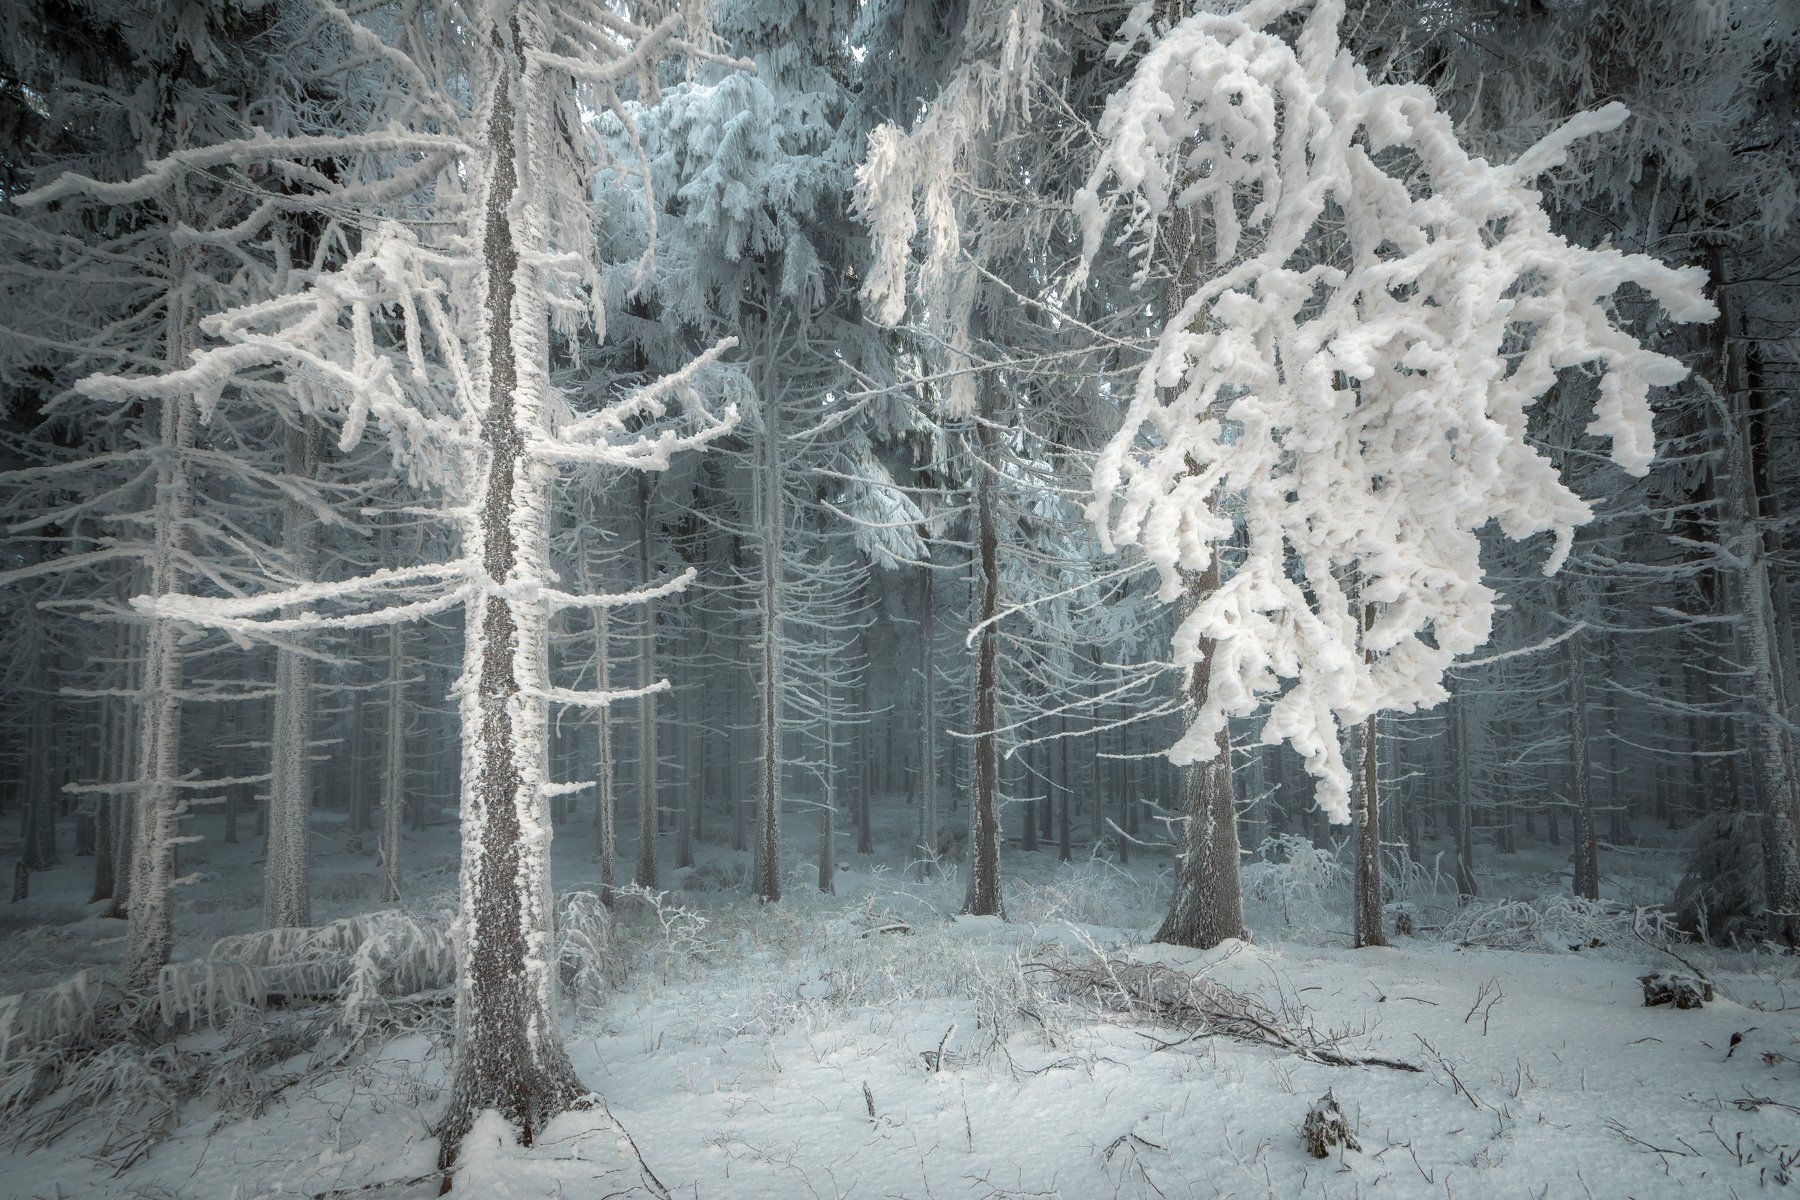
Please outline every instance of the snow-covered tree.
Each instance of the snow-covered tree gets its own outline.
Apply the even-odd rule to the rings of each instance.
[[[1152,235],[1168,210],[1186,209],[1203,249],[1205,269],[1165,326],[1133,394],[1124,427],[1099,460],[1092,517],[1113,544],[1141,543],[1175,600],[1184,574],[1207,571],[1234,524],[1216,498],[1229,496],[1245,535],[1244,559],[1182,622],[1174,641],[1177,667],[1200,666],[1199,644],[1212,642],[1205,702],[1170,755],[1178,763],[1212,756],[1225,721],[1269,706],[1261,739],[1291,742],[1316,779],[1319,804],[1336,822],[1349,820],[1350,781],[1338,733],[1379,711],[1430,706],[1444,698],[1443,670],[1488,638],[1496,596],[1482,580],[1477,530],[1494,520],[1512,538],[1553,532],[1552,571],[1590,510],[1525,439],[1526,414],[1566,369],[1604,371],[1591,431],[1610,439],[1620,465],[1641,473],[1652,460],[1647,389],[1679,380],[1686,370],[1619,329],[1605,302],[1627,284],[1646,290],[1678,321],[1710,317],[1698,274],[1612,251],[1579,249],[1552,232],[1532,180],[1558,163],[1573,140],[1626,119],[1617,106],[1569,122],[1510,164],[1470,156],[1425,87],[1375,84],[1338,43],[1341,2],[1321,0],[1296,24],[1295,4],[1266,0],[1231,15],[1198,14],[1153,35],[1152,46],[1101,121],[1102,158],[1077,206],[1091,262],[1121,201],[1128,214],[1121,241],[1148,271],[1160,250]]]
[[[596,706],[641,693],[555,689],[547,677],[547,628],[551,612],[651,599],[681,586],[683,578],[621,597],[564,593],[549,574],[548,516],[559,466],[584,462],[651,470],[730,427],[707,408],[695,380],[729,344],[597,413],[574,415],[548,387],[551,347],[598,318],[597,255],[589,188],[598,142],[585,132],[584,111],[612,107],[669,52],[706,55],[691,13],[640,10],[629,21],[601,6],[523,2],[354,11],[321,2],[327,27],[360,50],[347,73],[370,99],[363,131],[314,137],[250,137],[160,159],[129,191],[215,165],[307,179],[314,201],[340,211],[404,200],[424,203],[429,216],[417,229],[395,220],[364,229],[354,254],[288,294],[209,317],[207,331],[218,340],[162,376],[108,382],[117,394],[216,400],[231,381],[273,365],[286,372],[305,413],[337,421],[349,446],[373,420],[405,467],[450,492],[461,545],[451,560],[219,600],[159,593],[147,607],[159,616],[255,636],[383,624],[460,605],[466,610],[464,671],[458,686],[463,734],[462,870],[458,922],[457,1043],[449,1109],[439,1134],[446,1165],[479,1112],[494,1108],[527,1139],[584,1095],[556,1033],[553,965],[541,949],[548,936],[548,798],[560,787],[545,776],[546,705]],[[308,169],[307,160],[324,155],[356,164],[333,177]],[[395,314],[392,334],[376,331],[376,314]]]

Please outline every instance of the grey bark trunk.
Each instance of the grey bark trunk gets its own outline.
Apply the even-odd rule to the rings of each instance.
[[[659,763],[658,758],[657,696],[647,693],[640,702],[641,708],[637,859],[633,880],[640,888],[655,889],[658,882]],[[650,582],[650,549],[652,533],[651,484],[646,476],[639,476],[637,488],[640,530],[639,553],[639,584],[647,587]],[[654,613],[645,609],[638,658],[638,687],[648,689],[655,679],[656,630]]]
[[[1572,890],[1574,895],[1589,900],[1599,899],[1599,880],[1597,834],[1592,792],[1591,751],[1588,722],[1585,654],[1579,645],[1582,636],[1578,634],[1562,643],[1569,684],[1571,773],[1573,812],[1573,863]]]
[[[265,928],[300,927],[312,925],[308,876],[312,795],[311,736],[313,701],[311,661],[301,653],[282,644],[276,651],[274,716],[271,734],[271,772],[264,888],[263,923]],[[313,571],[314,514],[291,498],[284,507],[282,545],[290,568],[301,582],[309,581]],[[310,479],[317,460],[319,425],[288,431],[288,473],[297,479]],[[283,609],[283,616],[298,616],[299,608]]]
[[[1240,857],[1229,733],[1221,729],[1212,757],[1180,766],[1178,780],[1180,828],[1171,907],[1155,937],[1155,941],[1205,949],[1245,935],[1239,867]],[[1184,716],[1189,723],[1207,701],[1214,644],[1200,643],[1201,662],[1190,668],[1184,698]],[[1220,585],[1220,567],[1216,556],[1206,571],[1188,576],[1181,611],[1183,617]]]
[[[177,625],[165,617],[151,617],[142,666],[135,779],[138,785],[132,804],[132,847],[130,852],[129,919],[126,986],[136,991],[153,988],[173,949],[172,900],[176,828],[185,806],[175,785],[178,774],[184,656]],[[153,513],[155,544],[148,595],[161,600],[180,589],[179,561],[193,501],[188,457],[193,445],[193,403],[188,396],[170,396],[161,402],[159,447]],[[190,301],[184,281],[170,295],[167,316],[167,361],[172,370],[186,367],[192,335]],[[185,252],[175,254],[171,273],[181,282],[191,264]]]
[[[931,566],[921,567],[921,621],[920,666],[922,696],[921,743],[916,773],[919,785],[919,870],[923,877],[935,876],[937,860],[937,798],[935,657],[934,653],[935,623],[934,584]]]
[[[760,530],[760,634],[761,696],[760,801],[754,894],[760,902],[775,902],[781,898],[780,863],[780,835],[782,764],[781,706],[783,696],[780,597],[783,544],[780,402],[771,395],[763,406],[759,502],[756,515]]]
[[[540,746],[521,745],[514,714],[525,717],[536,702],[523,696],[519,674],[542,662],[543,646],[522,644],[521,619],[503,588],[525,556],[546,551],[528,535],[548,499],[551,474],[523,458],[527,438],[540,432],[524,425],[516,393],[521,365],[516,336],[529,348],[541,344],[542,299],[518,287],[523,273],[511,220],[519,189],[521,141],[514,116],[526,62],[516,19],[504,29],[495,14],[484,25],[492,56],[486,146],[488,161],[481,245],[485,269],[489,396],[481,419],[485,460],[474,499],[481,550],[479,591],[469,606],[480,633],[465,656],[462,709],[465,743],[462,795],[463,825],[455,1047],[448,1109],[438,1130],[440,1167],[449,1168],[476,1116],[493,1109],[529,1143],[547,1123],[586,1095],[559,1038],[550,961],[542,948],[550,939],[549,823],[543,793],[529,785],[525,774],[542,752]],[[530,624],[542,641],[543,621]],[[534,327],[517,331],[515,318]]]
[[[396,903],[401,899],[403,878],[403,851],[402,846],[406,790],[406,736],[405,673],[407,667],[404,626],[396,624],[388,626],[387,700],[385,749],[382,785],[382,824],[380,857],[383,879],[383,903]]]
[[[998,607],[998,537],[994,475],[996,469],[993,432],[988,422],[985,399],[976,416],[977,475],[976,502],[979,592],[977,649],[973,731],[974,798],[970,808],[969,873],[963,911],[970,915],[1003,915],[999,860],[997,695]]]

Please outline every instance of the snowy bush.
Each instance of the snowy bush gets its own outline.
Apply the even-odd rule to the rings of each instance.
[[[1008,888],[1008,913],[1014,920],[1031,926],[1066,921],[1078,924],[1120,928],[1144,924],[1154,905],[1144,882],[1107,861],[1096,859],[1077,864],[1042,883],[1018,882]]]
[[[1504,899],[1474,902],[1454,914],[1439,932],[1444,939],[1466,947],[1560,953],[1613,946],[1662,945],[1686,940],[1670,913],[1662,909],[1626,906],[1562,895],[1527,900]]]
[[[676,876],[681,890],[692,893],[721,892],[741,892],[749,890],[750,874],[748,864],[737,859],[725,862],[710,861],[699,863]]]
[[[367,1027],[371,1009],[382,997],[405,996],[445,989],[454,982],[455,960],[447,922],[390,910],[332,922],[321,926],[266,930],[220,939],[205,959],[170,964],[159,974],[156,997],[162,1021],[168,1025],[219,1024],[247,1009],[262,1007],[270,1002],[340,1001],[346,1027]]]
[[[254,1112],[299,1078],[345,1060],[355,1046],[373,1034],[422,1022],[448,1027],[447,989],[454,981],[455,962],[446,922],[390,910],[315,927],[271,930],[220,939],[205,958],[163,966],[151,992],[132,992],[107,983],[94,970],[83,971],[58,986],[0,999],[0,1118],[26,1142],[43,1145],[92,1119],[109,1132],[98,1154],[121,1170],[137,1161],[174,1129],[182,1103],[204,1094],[224,1111]],[[204,1025],[225,1035],[191,1046],[170,1037]],[[307,1054],[311,1057],[277,1076],[273,1069]]]
[[[605,999],[621,978],[623,970],[614,941],[612,915],[598,893],[585,890],[570,890],[557,895],[554,911],[554,928],[559,982],[564,998],[570,1002],[579,1018],[590,1017],[599,1011]]]
[[[1349,882],[1350,873],[1333,849],[1315,846],[1308,838],[1290,833],[1269,837],[1256,849],[1256,857],[1241,868],[1241,880],[1245,901],[1265,904],[1280,910],[1283,925],[1309,924],[1329,917],[1336,909],[1336,896]]]
[[[635,942],[639,949],[656,957],[666,967],[708,958],[716,948],[704,935],[709,920],[691,907],[670,902],[666,891],[655,891],[634,883],[620,888],[615,892],[615,917],[636,913],[645,918],[634,921],[630,927],[640,933]]]
[[[1672,903],[1681,929],[1706,941],[1730,942],[1761,936],[1767,920],[1760,815],[1731,812],[1712,816],[1697,824],[1685,840],[1690,855],[1688,865],[1676,888]]]

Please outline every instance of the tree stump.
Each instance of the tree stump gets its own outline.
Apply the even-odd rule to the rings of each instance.
[[[1322,1159],[1329,1155],[1331,1147],[1340,1145],[1349,1150],[1360,1150],[1360,1144],[1348,1125],[1344,1112],[1336,1100],[1333,1091],[1329,1090],[1311,1106],[1301,1129],[1302,1140],[1311,1156]]]

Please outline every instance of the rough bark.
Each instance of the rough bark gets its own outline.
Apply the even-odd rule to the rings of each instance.
[[[185,806],[177,786],[184,656],[177,624],[166,617],[150,617],[142,662],[130,860],[129,917],[126,987],[136,990],[151,990],[170,957],[173,942],[172,895],[177,824]],[[192,497],[189,457],[195,435],[192,398],[176,394],[162,400],[152,522],[155,543],[150,566],[148,597],[159,600],[178,591]],[[170,270],[177,283],[167,300],[165,361],[172,371],[186,367],[193,336],[191,302],[184,280],[191,263],[187,251],[176,252]]]
[[[303,927],[312,925],[308,876],[312,795],[311,743],[313,702],[311,660],[285,643],[276,648],[275,697],[271,739],[271,771],[264,887],[263,920],[264,928]],[[289,567],[300,582],[309,581],[313,572],[315,515],[306,506],[290,498],[283,510],[282,548]],[[288,473],[297,479],[310,478],[318,456],[320,426],[288,431]],[[283,609],[284,616],[298,616],[299,608]]]
[[[997,692],[998,632],[996,618],[999,592],[997,505],[993,475],[995,468],[994,436],[984,407],[976,417],[974,433],[977,448],[976,521],[979,590],[977,646],[973,733],[974,798],[970,808],[969,872],[963,912],[972,915],[1003,915],[999,859]]]
[[[1205,949],[1245,934],[1239,873],[1240,853],[1228,730],[1220,730],[1212,757],[1180,766],[1178,781],[1179,842],[1170,908],[1156,934],[1155,941]],[[1214,644],[1202,641],[1199,646],[1201,661],[1189,669],[1184,698],[1184,717],[1189,722],[1207,701]],[[1219,565],[1216,556],[1207,570],[1188,576],[1181,609],[1182,617],[1220,585]]]
[[[535,577],[547,556],[542,517],[552,479],[550,470],[525,458],[525,444],[543,418],[535,409],[541,397],[519,387],[521,370],[543,372],[528,356],[542,350],[543,303],[521,263],[513,223],[522,148],[514,120],[526,63],[516,21],[508,30],[491,18],[483,32],[492,52],[486,127],[487,179],[482,199],[488,396],[481,416],[485,458],[472,508],[476,524],[467,533],[479,550],[480,577],[469,604],[469,621],[480,636],[468,638],[460,696],[465,745],[462,778],[463,843],[457,950],[456,1042],[448,1109],[439,1130],[441,1167],[449,1167],[478,1113],[493,1108],[529,1143],[546,1123],[585,1095],[558,1035],[552,962],[542,948],[550,936],[547,804],[541,786],[542,701],[527,695],[520,683],[542,672],[544,622],[503,589],[516,575]]]

